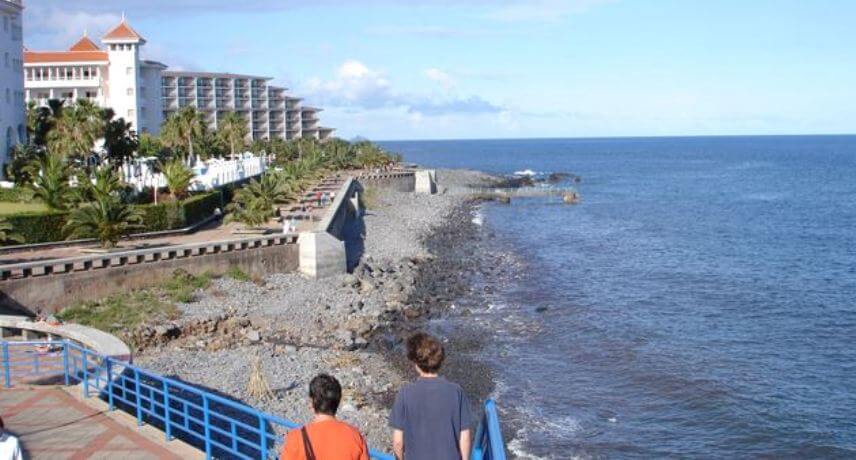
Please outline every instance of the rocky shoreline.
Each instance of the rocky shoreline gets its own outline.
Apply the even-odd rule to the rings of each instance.
[[[317,373],[328,372],[340,379],[346,392],[339,415],[362,429],[371,447],[389,451],[390,444],[386,418],[397,388],[414,376],[402,358],[401,339],[414,330],[425,327],[429,320],[446,315],[468,315],[468,311],[453,304],[458,299],[467,295],[483,269],[475,242],[481,229],[471,220],[474,206],[469,190],[495,181],[491,176],[474,171],[446,170],[437,172],[442,194],[431,196],[377,189],[374,202],[364,218],[363,256],[352,274],[314,281],[295,274],[273,274],[263,279],[240,281],[225,276],[216,280],[191,303],[179,304],[183,317],[172,323],[141,326],[128,334],[128,339],[140,348],[135,361],[146,368],[221,392],[261,409],[298,422],[310,420],[306,393],[309,380]],[[471,351],[480,345],[470,337],[449,338],[452,355],[446,374],[462,383],[474,403],[482,401],[493,387],[486,367],[453,351],[462,347]],[[250,395],[247,387],[254,358],[261,359],[261,368],[274,396],[260,402]]]

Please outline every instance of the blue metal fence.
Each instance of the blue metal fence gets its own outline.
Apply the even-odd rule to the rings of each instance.
[[[203,450],[207,458],[274,459],[278,457],[284,434],[299,425],[292,422],[174,379],[168,378],[116,359],[101,355],[69,341],[45,341],[13,342],[1,341],[0,346],[4,386],[10,388],[17,380],[49,379],[67,385],[80,384],[85,397],[96,396],[106,401],[111,411],[117,408],[136,416],[138,425],[149,424],[164,432],[167,441],[178,438]],[[495,402],[489,399],[473,443],[473,460],[506,460]],[[395,460],[391,455],[371,450],[371,458],[379,460]]]

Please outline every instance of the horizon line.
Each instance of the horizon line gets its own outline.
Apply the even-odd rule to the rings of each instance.
[[[652,139],[673,139],[677,138],[682,139],[705,138],[738,138],[761,137],[845,137],[856,136],[856,132],[852,133],[835,133],[813,134],[726,134],[704,135],[645,135],[599,136],[578,136],[561,137],[557,136],[539,137],[507,137],[485,138],[456,138],[418,139],[367,139],[373,142],[438,142],[461,141],[490,141],[503,140],[507,141],[530,140],[609,140]],[[366,139],[365,137],[359,136],[355,136],[351,139]]]

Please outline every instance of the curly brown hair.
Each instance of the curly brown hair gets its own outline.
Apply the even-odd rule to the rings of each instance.
[[[424,332],[418,332],[409,337],[406,344],[407,348],[407,355],[408,359],[419,367],[424,373],[436,373],[442,366],[445,356],[444,348],[440,340]]]

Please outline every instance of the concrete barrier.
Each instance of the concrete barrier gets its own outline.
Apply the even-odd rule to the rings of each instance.
[[[94,300],[105,296],[151,286],[172,278],[175,271],[180,269],[192,274],[212,273],[223,274],[235,265],[251,275],[263,275],[267,273],[295,271],[299,265],[299,251],[297,245],[297,235],[277,234],[234,240],[163,247],[114,253],[0,266],[0,306],[29,314],[53,313],[80,301]]]
[[[77,324],[68,324],[52,325],[45,322],[33,322],[28,317],[20,316],[0,315],[0,337],[5,339],[14,335],[20,334],[24,340],[35,341],[48,339],[53,340],[60,340],[67,339],[75,342],[102,355],[128,362],[132,360],[131,351],[125,343],[111,334],[89,327]]]
[[[357,176],[358,181],[364,185],[392,189],[401,192],[413,192],[415,189],[415,176],[414,171],[389,171],[391,172],[364,173]]]
[[[434,170],[421,170],[415,172],[415,187],[414,192],[422,194],[437,194],[436,171]]]

